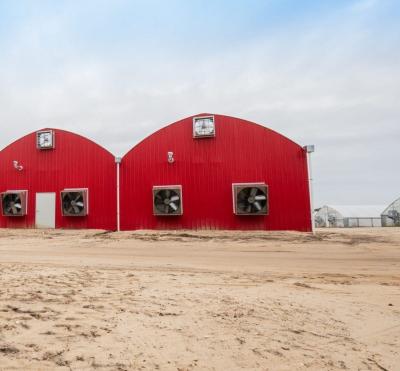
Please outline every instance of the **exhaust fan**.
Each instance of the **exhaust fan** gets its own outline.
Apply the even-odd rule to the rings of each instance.
[[[214,116],[204,116],[200,117],[194,117],[193,120],[193,137],[195,138],[210,137],[214,137],[215,135],[215,125]]]
[[[2,207],[2,216],[23,216],[27,214],[27,190],[17,190],[15,191],[8,191],[1,193]]]
[[[268,186],[264,183],[245,183],[243,184],[233,184],[233,195],[234,213],[238,215],[268,215]]]
[[[44,130],[36,132],[36,140],[37,148],[41,150],[48,149],[52,149],[55,147],[54,132],[53,130]]]
[[[62,211],[62,216],[84,216],[88,215],[88,189],[66,189],[61,191]]]
[[[182,215],[183,211],[182,204],[182,188],[179,184],[175,186],[153,186],[153,215]]]

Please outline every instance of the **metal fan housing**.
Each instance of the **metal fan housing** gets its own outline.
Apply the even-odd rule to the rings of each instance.
[[[25,216],[27,213],[27,190],[18,190],[16,191],[8,191],[1,193],[2,213],[3,216]]]
[[[243,183],[239,184],[233,184],[233,199],[234,213],[237,215],[268,215],[269,207],[268,190],[268,186],[264,183]]]
[[[72,216],[77,217],[84,216],[88,215],[88,189],[66,189],[61,192],[61,208],[63,216]]]
[[[155,215],[170,216],[183,215],[182,198],[182,187],[179,185],[175,185],[173,186],[153,186],[153,214]]]

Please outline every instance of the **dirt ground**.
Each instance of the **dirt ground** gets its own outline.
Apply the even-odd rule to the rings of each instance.
[[[0,370],[217,370],[400,370],[400,228],[319,230],[315,236],[291,232],[278,233],[208,232],[136,232],[0,230]]]

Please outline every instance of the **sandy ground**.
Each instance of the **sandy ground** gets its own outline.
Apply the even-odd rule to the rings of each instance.
[[[203,370],[400,370],[400,228],[321,230],[315,236],[297,233],[167,232],[136,232],[110,233],[98,231],[34,231],[0,230],[0,370]]]

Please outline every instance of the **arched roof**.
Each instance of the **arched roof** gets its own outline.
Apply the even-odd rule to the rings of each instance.
[[[382,215],[386,215],[390,210],[396,210],[400,211],[400,197],[394,201],[390,204],[385,209],[382,213]]]
[[[68,134],[66,135],[74,136],[86,141],[92,145],[96,146],[108,153],[112,156],[114,157],[114,156],[111,152],[101,145],[85,136],[74,132],[62,129],[46,127],[31,132],[13,141],[0,150],[0,152],[5,151],[14,145],[33,135],[34,135],[39,131],[48,130],[52,130],[56,132],[63,133]]]
[[[181,125],[185,125],[188,121],[192,122],[193,118],[203,116],[213,116],[218,119],[227,120],[235,122],[235,125],[246,125],[253,126],[257,130],[263,130],[267,134],[278,137],[282,140],[299,148],[300,149],[304,149],[300,145],[289,138],[265,126],[251,121],[236,117],[231,116],[212,113],[200,113],[195,115],[189,116],[175,122],[169,124],[157,130],[151,134],[144,138],[132,147],[123,157],[125,157],[131,152],[142,145],[145,142],[157,136],[161,135],[165,132],[173,129]],[[218,123],[215,124],[218,125]]]

